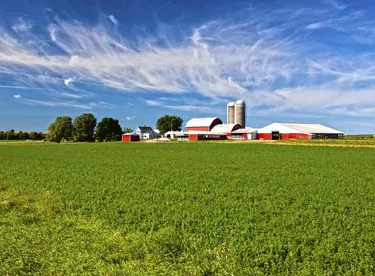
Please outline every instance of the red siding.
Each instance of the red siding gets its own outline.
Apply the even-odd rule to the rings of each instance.
[[[189,140],[193,141],[197,141],[198,139],[198,134],[189,134]]]
[[[289,133],[287,134],[281,134],[282,136],[282,140],[295,139],[311,139],[311,135],[310,134],[296,133]],[[268,133],[258,133],[258,139],[271,140],[272,140],[272,134]]]
[[[310,139],[311,137],[312,136],[308,134],[296,133],[292,133],[290,134],[282,134],[282,140],[295,139]]]
[[[258,133],[258,139],[269,140],[273,139],[272,138],[272,134],[268,133]]]
[[[122,135],[122,142],[133,142],[140,141],[140,139],[139,135]]]
[[[248,139],[248,135],[246,134],[242,134],[242,140],[247,140]]]
[[[188,127],[187,126],[186,131],[210,131],[210,127],[200,127],[196,126],[198,127]]]

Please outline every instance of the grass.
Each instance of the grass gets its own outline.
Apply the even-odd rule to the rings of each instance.
[[[0,240],[0,274],[106,274],[157,275],[164,274],[187,275],[322,274],[373,274],[375,259],[375,212],[374,203],[375,193],[374,148],[306,147],[257,143],[174,143],[146,144],[96,143],[92,144],[49,144],[0,146],[0,235],[5,238]]]

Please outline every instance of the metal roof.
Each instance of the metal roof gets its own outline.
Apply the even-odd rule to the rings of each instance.
[[[265,127],[258,130],[259,133],[272,133],[272,131],[278,131],[281,133],[295,133],[316,134],[343,134],[343,132],[336,130],[320,124],[305,124],[285,123],[274,123],[270,125]]]
[[[186,125],[186,127],[207,127],[211,126],[214,121],[214,120],[219,119],[220,121],[220,119],[216,117],[211,117],[213,118],[194,118],[188,121]]]
[[[248,133],[252,133],[257,132],[257,130],[250,127],[245,127],[247,128],[243,128],[233,131],[232,130],[232,134],[239,134]]]
[[[148,126],[138,126],[138,129],[142,132],[150,133],[154,132],[152,128]]]
[[[229,133],[233,131],[233,128],[238,124],[219,124],[215,126],[211,129],[211,132],[216,133]]]

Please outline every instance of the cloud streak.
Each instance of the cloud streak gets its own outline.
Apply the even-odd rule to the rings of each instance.
[[[129,38],[117,29],[102,22],[93,26],[79,21],[64,21],[56,17],[45,30],[44,39],[21,19],[13,26],[14,34],[5,28],[0,28],[0,75],[11,78],[15,89],[29,88],[42,91],[51,99],[47,101],[20,98],[24,104],[82,108],[86,105],[76,102],[94,95],[87,91],[93,87],[124,93],[168,93],[173,96],[196,94],[218,102],[231,98],[244,98],[253,110],[265,107],[271,110],[285,111],[289,109],[326,112],[334,114],[373,114],[375,93],[373,89],[375,77],[374,56],[365,51],[345,54],[335,51],[333,46],[315,39],[313,34],[325,28],[344,35],[350,48],[365,43],[375,43],[375,31],[371,42],[372,21],[361,11],[353,11],[337,1],[325,0],[332,9],[286,9],[274,10],[260,9],[256,11],[249,9],[222,19],[214,20],[184,31],[189,35],[173,37],[164,33],[144,34]],[[212,108],[189,104],[172,104],[157,100],[147,100],[146,105],[186,111],[214,112]],[[108,108],[105,103],[88,102],[86,108]],[[116,27],[120,22],[111,14],[108,18]],[[179,25],[174,29],[178,33]]]

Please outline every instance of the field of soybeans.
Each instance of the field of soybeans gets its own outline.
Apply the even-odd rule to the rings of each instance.
[[[184,142],[154,144],[150,143],[16,144],[0,145],[0,275],[70,275],[75,274],[120,275],[358,275],[375,273],[375,148],[367,148],[285,145],[261,143],[224,143]]]

